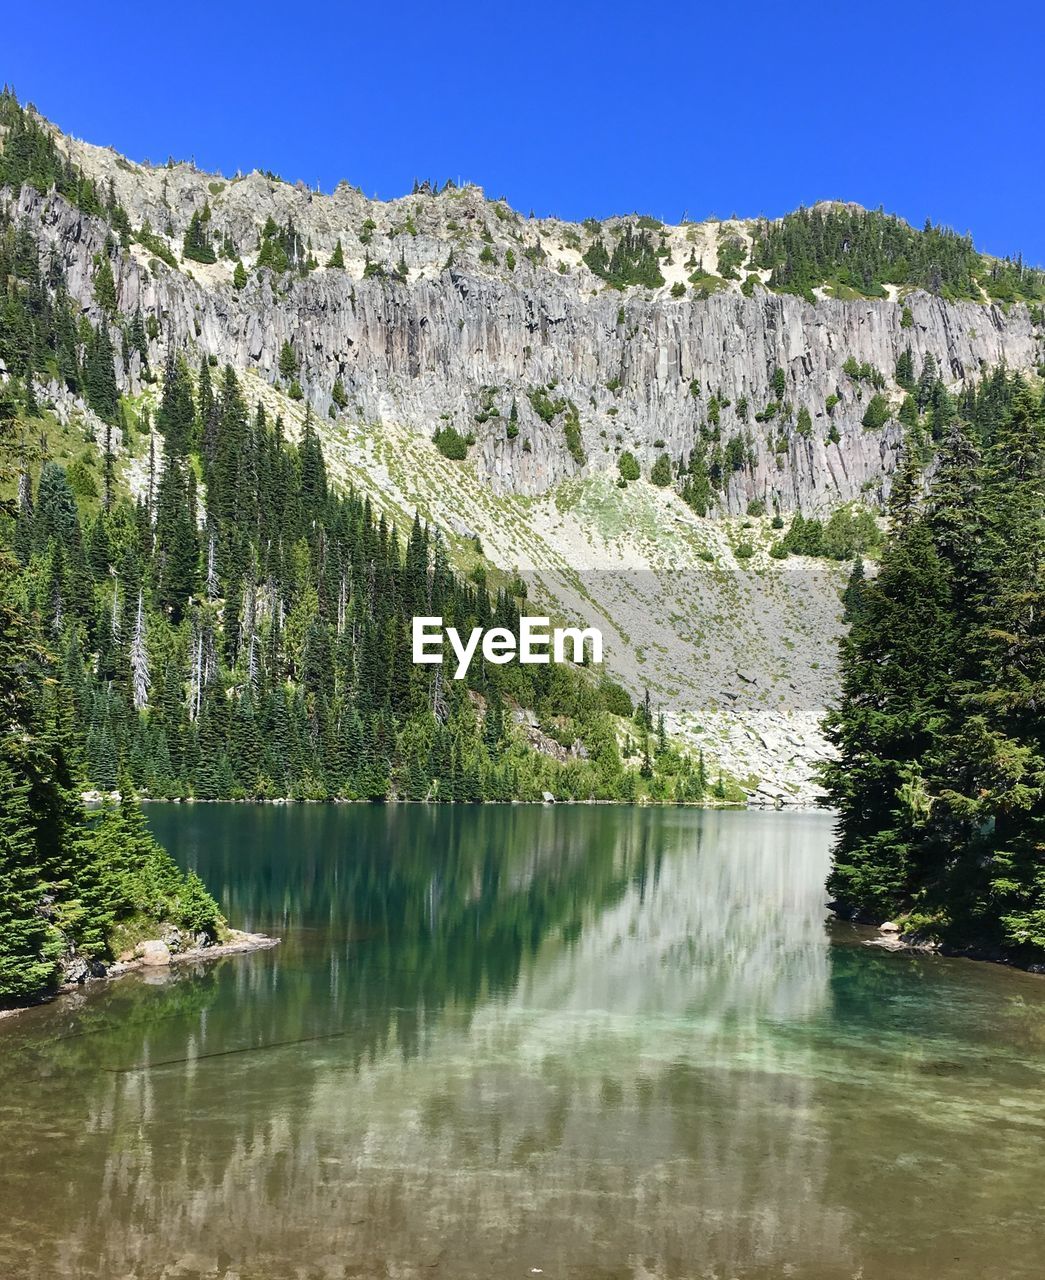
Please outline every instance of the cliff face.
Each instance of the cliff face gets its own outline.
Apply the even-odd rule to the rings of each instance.
[[[893,375],[898,356],[910,346],[917,371],[928,354],[956,384],[999,362],[1026,369],[1041,359],[1041,339],[1027,308],[947,302],[924,293],[883,301],[804,300],[755,287],[751,297],[725,281],[708,297],[670,295],[697,257],[705,271],[717,266],[720,224],[660,228],[665,284],[661,289],[609,289],[581,260],[594,230],[553,220],[525,219],[473,188],[374,202],[344,184],[329,197],[257,174],[227,182],[184,165],[160,169],[133,165],[111,152],[61,138],[71,157],[119,198],[134,223],[165,232],[176,253],[194,212],[208,211],[207,230],[216,245],[226,240],[249,269],[255,261],[265,224],[295,227],[302,249],[323,265],[340,242],[346,266],[279,275],[250,269],[243,289],[232,287],[233,259],[169,268],[137,244],[112,258],[121,310],[155,315],[161,322],[160,351],[168,340],[276,381],[283,342],[294,345],[303,393],[324,420],[339,378],[349,401],[342,413],[361,422],[394,422],[426,436],[445,423],[477,438],[472,452],[479,474],[496,493],[543,494],[568,477],[613,469],[621,448],[634,451],[645,471],[662,451],[676,461],[687,458],[716,398],[722,440],[741,435],[749,463],[729,476],[719,502],[723,513],[742,513],[754,497],[783,510],[823,511],[843,500],[884,498],[902,434],[895,423],[870,431],[860,425],[872,389],[843,372],[849,358],[882,372],[898,405]],[[54,198],[24,191],[18,212],[63,259],[72,295],[90,311],[96,256],[105,251],[105,228]],[[546,423],[532,409],[528,393],[553,385],[553,397],[575,405],[584,458],[568,448],[562,413]],[[784,370],[790,414],[754,421],[777,396],[772,384],[775,369]],[[794,426],[801,408],[808,408],[813,430],[804,436]],[[520,430],[512,439],[505,427],[514,400]],[[750,239],[748,224],[729,223],[730,235]]]

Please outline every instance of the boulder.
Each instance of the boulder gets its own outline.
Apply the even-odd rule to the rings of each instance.
[[[63,978],[66,983],[83,984],[90,975],[90,967],[87,961],[80,957],[75,957],[65,962],[63,969]]]
[[[142,963],[148,967],[158,967],[171,964],[171,954],[167,943],[158,939],[145,941],[141,946],[141,955]]]
[[[900,932],[900,928],[895,922],[889,921],[885,921],[879,926],[879,930],[882,934],[889,935],[898,935]]]
[[[167,946],[171,954],[176,954],[184,949],[184,943],[181,931],[176,926],[170,926],[163,931],[162,940]]]

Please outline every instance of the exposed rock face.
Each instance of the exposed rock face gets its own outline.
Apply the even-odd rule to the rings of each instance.
[[[687,458],[717,396],[722,441],[740,433],[747,442],[750,464],[732,474],[721,497],[722,510],[740,514],[754,497],[788,510],[818,511],[863,495],[879,501],[887,491],[902,433],[894,423],[870,432],[860,425],[871,390],[844,373],[846,359],[871,365],[892,383],[897,357],[910,345],[917,370],[928,354],[956,384],[1004,360],[1011,368],[1031,368],[1041,356],[1041,339],[1027,308],[945,302],[922,292],[899,301],[806,301],[756,288],[749,298],[734,285],[705,299],[658,290],[607,288],[583,263],[580,252],[592,232],[554,220],[527,220],[473,188],[382,203],[343,185],[330,197],[257,174],[228,182],[181,164],[164,170],[132,165],[107,151],[59,138],[78,163],[116,193],[136,226],[148,221],[177,250],[193,212],[208,207],[214,243],[226,237],[249,266],[266,219],[294,225],[320,265],[340,241],[347,266],[279,276],[251,269],[245,288],[233,288],[231,260],[169,268],[137,244],[113,260],[121,310],[157,316],[162,326],[151,364],[161,367],[166,340],[276,381],[280,349],[289,340],[300,364],[299,382],[321,421],[326,420],[336,379],[341,379],[353,420],[394,422],[429,436],[445,422],[475,434],[478,469],[496,493],[540,494],[579,472],[612,468],[621,447],[632,449],[646,470],[662,451],[676,461]],[[17,212],[63,260],[72,296],[92,312],[95,255],[105,252],[105,227],[55,198],[24,191]],[[570,455],[561,416],[544,423],[531,408],[527,392],[551,384],[577,408],[586,463]],[[678,264],[686,252],[715,253],[714,223],[659,231]],[[753,420],[776,397],[771,379],[778,366],[785,374],[790,417]],[[813,432],[804,438],[793,425],[802,406],[810,412]],[[407,278],[363,277],[368,263]],[[514,400],[520,430],[510,439],[505,426]],[[126,379],[133,387],[138,373],[134,356]],[[827,397],[840,397],[828,417]]]

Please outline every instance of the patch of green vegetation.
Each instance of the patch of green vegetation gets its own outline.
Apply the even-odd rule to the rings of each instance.
[[[838,560],[848,560],[860,555],[874,553],[882,543],[883,535],[873,514],[866,508],[858,504],[848,504],[835,510],[826,522],[796,513],[786,534],[771,548],[771,555],[779,559],[794,554]]]
[[[468,449],[471,442],[470,438],[463,435],[450,425],[446,425],[437,431],[434,436],[434,442],[440,453],[446,458],[456,461],[464,460],[467,456]]]
[[[812,290],[820,285],[837,297],[884,297],[886,285],[913,286],[945,298],[982,300],[984,293],[997,301],[1036,300],[1045,298],[1045,273],[1027,268],[1020,259],[990,259],[977,252],[970,238],[927,222],[921,231],[879,209],[874,211],[836,205],[797,210],[776,222],[761,220],[757,227],[752,248],[752,263],[770,271],[769,287],[812,298]]]
[[[638,480],[641,476],[641,470],[637,460],[631,451],[625,450],[620,455],[618,459],[618,468],[621,480],[625,483]]]
[[[744,263],[747,257],[747,247],[741,236],[720,232],[720,237],[718,245],[718,273],[724,280],[733,280],[738,278],[738,270]]]
[[[133,237],[148,251],[171,268],[178,269],[178,262],[167,241],[155,232],[147,219]]]
[[[659,268],[658,257],[649,234],[644,230],[635,230],[629,223],[613,244],[612,249],[608,251],[601,234],[583,255],[583,260],[593,273],[603,279],[613,288],[623,289],[633,285],[659,289],[665,282]]]
[[[705,299],[714,293],[728,288],[727,282],[720,276],[698,269],[692,272],[689,277],[689,281],[695,287],[698,298]]]
[[[888,400],[880,393],[875,393],[868,404],[862,419],[862,425],[869,430],[880,429],[891,418],[891,410]]]
[[[583,445],[580,428],[579,411],[573,401],[563,396],[553,397],[554,384],[547,386],[538,386],[530,389],[527,393],[527,397],[534,411],[541,420],[550,425],[559,415],[563,415],[563,427],[568,450],[577,463],[582,466],[587,460]]]

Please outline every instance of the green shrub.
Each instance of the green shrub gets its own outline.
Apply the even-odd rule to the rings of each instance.
[[[876,392],[869,403],[862,419],[862,425],[867,429],[878,429],[885,425],[891,415],[889,403],[884,396]]]
[[[670,484],[672,479],[672,472],[671,461],[667,453],[661,453],[651,469],[650,478],[651,482],[660,487],[664,487]]]
[[[752,461],[752,455],[748,443],[742,435],[736,433],[727,440],[724,457],[724,465],[726,470],[733,472],[741,470]]]
[[[467,457],[468,441],[453,426],[447,425],[435,433],[434,440],[436,446],[442,455],[451,460],[463,460]]]
[[[773,553],[778,559],[789,553],[840,560],[846,560],[880,545],[882,535],[871,512],[857,505],[848,505],[835,510],[824,525],[819,519],[804,517],[797,512],[785,537],[777,544],[781,549],[780,554]]]
[[[550,387],[539,386],[528,391],[527,396],[534,411],[543,422],[550,424],[557,415],[565,411],[567,407],[567,400],[562,397],[553,399],[550,395]]]
[[[721,239],[718,246],[718,274],[723,278],[729,280],[736,279],[738,274],[737,269],[744,264],[747,254],[746,246],[742,238],[734,234]]]
[[[567,401],[568,406],[563,422],[563,428],[568,451],[576,462],[580,465],[584,465],[587,460],[583,444],[580,426],[579,413],[576,406],[572,401]]]
[[[641,471],[637,460],[632,452],[625,449],[618,458],[618,467],[621,481],[625,483],[640,479]]]
[[[178,265],[177,260],[166,241],[153,231],[150,222],[146,220],[134,238],[151,253],[169,266],[176,269]]]

